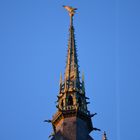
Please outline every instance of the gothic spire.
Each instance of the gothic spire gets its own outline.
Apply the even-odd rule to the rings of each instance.
[[[77,53],[75,41],[74,29],[73,24],[73,18],[76,8],[68,7],[69,6],[64,6],[64,9],[65,7],[68,11],[70,16],[70,20],[69,35],[68,47],[67,56],[66,66],[65,73],[65,81],[71,82],[69,81],[75,81],[77,86],[80,84],[79,81],[79,73],[78,66],[79,68],[78,64]]]
[[[88,139],[92,140],[92,139],[89,134],[91,131],[96,130],[100,130],[98,129],[93,127],[91,117],[95,115],[96,114],[90,114],[90,110],[89,112],[87,105],[88,104],[87,99],[88,99],[85,95],[84,79],[84,75],[82,81],[80,82],[79,74],[78,63],[76,48],[74,31],[73,22],[73,17],[75,13],[76,8],[73,8],[69,6],[64,6],[64,7],[69,13],[70,18],[69,37],[67,55],[66,67],[65,71],[64,80],[62,80],[62,76],[60,74],[60,89],[56,106],[58,109],[56,113],[53,117],[51,121],[54,130],[54,134],[52,140],[66,139],[73,140],[76,138],[77,140],[84,139]],[[71,127],[72,125],[73,123],[73,127]],[[82,136],[81,134],[82,131]]]

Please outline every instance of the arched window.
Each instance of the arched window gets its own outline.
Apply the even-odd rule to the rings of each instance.
[[[71,95],[69,95],[68,100],[68,105],[73,105],[73,99]]]

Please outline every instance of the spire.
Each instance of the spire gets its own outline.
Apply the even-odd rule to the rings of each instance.
[[[91,131],[96,130],[100,130],[98,129],[93,127],[91,117],[95,115],[95,114],[92,115],[88,109],[87,105],[89,102],[85,101],[89,98],[85,96],[84,82],[84,78],[80,83],[78,64],[77,54],[76,49],[74,32],[73,21],[73,17],[75,13],[76,8],[74,8],[67,6],[62,6],[69,12],[70,20],[69,35],[68,46],[67,55],[66,66],[64,78],[63,82],[62,80],[62,76],[60,76],[60,89],[59,94],[57,97],[57,103],[56,108],[57,106],[57,111],[53,117],[51,121],[54,131],[54,135],[50,135],[52,136],[52,140],[65,139],[74,140],[75,138],[79,140],[88,139],[92,139],[89,134]],[[73,127],[71,127],[72,125],[73,123]],[[81,132],[85,132],[81,134]],[[66,121],[66,126],[65,124]]]
[[[103,137],[102,140],[107,140],[106,132],[104,131]]]
[[[75,13],[75,9],[76,10],[78,9],[74,8],[68,6],[64,6],[65,9],[68,10],[70,16],[70,20],[69,35],[68,47],[67,56],[66,66],[65,73],[65,80],[69,82],[70,81],[75,81],[76,83],[77,86],[79,83],[79,73],[78,66],[79,68],[78,64],[77,53],[75,41],[74,29],[73,24],[73,17]]]

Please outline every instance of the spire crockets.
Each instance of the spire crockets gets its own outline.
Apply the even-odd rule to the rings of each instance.
[[[74,85],[76,86],[77,89],[80,85],[79,74],[78,66],[79,68],[78,64],[77,53],[75,41],[74,29],[73,24],[73,17],[75,13],[75,9],[76,10],[78,9],[67,6],[63,6],[69,13],[70,17],[70,21],[69,36],[68,46],[67,57],[66,65],[65,74],[65,81],[68,85],[68,87],[70,86],[70,82],[73,81],[74,81]]]

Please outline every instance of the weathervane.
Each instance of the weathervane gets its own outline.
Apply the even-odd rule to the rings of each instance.
[[[70,22],[72,26],[73,19],[74,13],[75,15],[75,10],[77,10],[77,8],[74,8],[70,6],[63,6],[69,13],[70,18]]]

